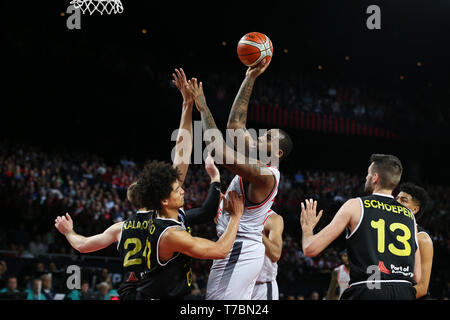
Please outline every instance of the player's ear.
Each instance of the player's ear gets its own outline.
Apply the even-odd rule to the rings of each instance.
[[[283,156],[284,154],[284,153],[282,149],[279,149],[278,154],[279,155],[277,155],[280,160]]]
[[[380,175],[379,177],[378,173],[374,172],[372,176],[372,182],[374,183],[378,183],[380,180]]]

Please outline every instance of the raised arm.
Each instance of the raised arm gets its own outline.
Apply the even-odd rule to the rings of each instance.
[[[217,163],[223,166],[232,172],[240,176],[244,179],[252,183],[254,187],[260,188],[266,194],[272,190],[275,184],[275,180],[271,171],[258,160],[249,158],[242,154],[237,152],[229,147],[225,142],[221,133],[218,129],[213,117],[207,105],[203,90],[202,83],[197,83],[197,79],[189,80],[188,90],[193,94],[197,109],[201,114],[202,124],[207,136],[206,143],[207,147]]]
[[[262,239],[265,247],[265,254],[272,262],[276,262],[281,258],[283,240],[282,239],[282,235],[284,227],[284,222],[282,217],[278,215],[273,214],[268,217],[266,222],[264,226],[264,231]],[[266,231],[269,234],[266,237]]]
[[[59,232],[63,234],[73,248],[82,253],[94,252],[105,248],[114,243],[119,241],[123,222],[119,222],[114,224],[107,229],[101,234],[99,234],[89,237],[85,237],[74,232],[73,227],[73,222],[69,214],[67,212],[65,216],[58,216],[55,220],[55,226]]]
[[[260,63],[255,66],[248,68],[244,79],[236,96],[231,109],[227,125],[227,129],[246,129],[246,124],[248,108],[249,101],[251,96],[256,78],[266,70],[270,63],[266,63],[266,59],[263,59]]]
[[[234,242],[238,230],[240,219],[242,216],[244,210],[243,197],[233,191],[228,194],[228,201],[224,200],[224,205],[231,216],[229,223],[225,232],[217,242],[198,237],[193,237],[182,228],[171,228],[161,237],[160,244],[160,255],[163,253],[171,255],[172,253],[179,252],[194,258],[201,259],[222,259],[226,257],[230,251]]]
[[[255,66],[248,68],[244,79],[236,96],[231,109],[227,125],[227,129],[231,129],[235,130],[235,141],[234,146],[236,146],[236,142],[239,134],[243,134],[245,141],[245,154],[248,154],[249,145],[254,143],[253,139],[246,129],[246,125],[249,101],[251,96],[256,78],[264,72],[270,63],[271,60],[267,63],[265,58],[260,63]]]
[[[354,198],[349,200],[345,203],[342,206],[338,211],[331,222],[317,234],[314,234],[313,230],[322,216],[323,211],[321,210],[318,215],[316,215],[317,205],[317,201],[305,199],[305,205],[301,204],[302,209],[300,218],[302,230],[302,248],[305,255],[312,257],[316,256],[321,252],[342,233],[350,222],[353,212],[361,212],[361,206],[358,199]]]
[[[181,93],[183,98],[181,119],[176,142],[174,159],[173,160],[173,166],[179,169],[180,175],[180,186],[183,184],[188,170],[192,151],[192,117],[193,103],[194,101],[192,96],[186,88],[187,83],[186,76],[182,68],[180,70],[176,69],[173,75],[174,80],[171,80]]]

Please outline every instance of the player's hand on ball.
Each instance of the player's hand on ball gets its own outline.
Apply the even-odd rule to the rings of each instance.
[[[224,199],[223,209],[233,215],[239,218],[241,218],[243,214],[244,210],[244,200],[243,195],[237,195],[239,194],[235,191],[230,191]]]
[[[305,203],[301,203],[301,215],[300,220],[302,229],[312,231],[319,221],[323,213],[323,210],[320,211],[318,215],[316,215],[317,207],[317,201],[316,201],[312,199],[307,200],[306,198]]]
[[[272,60],[267,61],[267,59],[264,59],[256,65],[247,69],[246,76],[255,78],[262,74],[267,68],[269,65],[271,61]]]
[[[69,214],[67,212],[65,216],[58,216],[55,220],[55,226],[58,230],[61,233],[65,235],[73,230],[73,222]]]
[[[188,90],[187,88],[188,84],[186,76],[183,69],[181,67],[179,70],[175,68],[175,73],[172,74],[173,78],[172,82],[178,89],[181,93],[184,101],[183,101],[187,106],[192,107],[193,105],[194,99],[192,95]]]

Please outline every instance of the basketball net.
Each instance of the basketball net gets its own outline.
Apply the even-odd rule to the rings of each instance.
[[[87,11],[91,16],[95,12],[99,12],[102,16],[104,12],[109,15],[112,13],[117,14],[123,12],[123,8],[122,4],[120,0],[73,0],[69,3],[75,6],[75,8],[81,10],[83,14]]]

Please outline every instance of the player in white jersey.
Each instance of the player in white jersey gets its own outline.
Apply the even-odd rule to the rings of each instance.
[[[207,286],[206,300],[250,300],[258,276],[263,266],[265,254],[265,248],[262,238],[262,234],[264,227],[264,222],[278,190],[278,184],[280,176],[278,169],[270,167],[269,168],[273,173],[276,181],[272,191],[266,199],[266,200],[257,205],[251,204],[245,195],[245,202],[244,213],[241,220],[235,242],[232,250],[226,259],[214,260],[211,268]],[[222,210],[222,202],[219,206],[216,231],[219,238],[226,229],[230,216],[227,212]],[[243,184],[243,179],[239,176],[235,176],[228,187],[225,198],[230,191],[236,191],[239,195],[246,194]]]
[[[337,267],[333,271],[328,290],[326,297],[326,300],[339,300],[344,290],[348,288],[350,279],[350,269],[347,251],[345,250],[340,253],[343,264]],[[338,287],[339,292],[337,293],[335,292]]]
[[[223,300],[245,300],[250,299],[258,275],[263,265],[265,250],[262,238],[263,223],[266,215],[277,193],[280,176],[277,166],[292,150],[292,142],[287,133],[280,129],[271,129],[254,141],[245,127],[249,99],[255,80],[268,66],[264,60],[256,66],[249,68],[231,110],[228,129],[238,130],[233,133],[237,141],[243,141],[244,150],[241,145],[234,144],[238,151],[227,145],[216,125],[213,117],[206,103],[202,85],[194,78],[190,81],[188,88],[194,96],[196,107],[201,112],[202,124],[205,134],[205,142],[216,162],[236,174],[225,195],[232,190],[245,197],[245,207],[235,242],[232,249],[226,259],[213,261],[207,287],[206,299]],[[228,212],[222,210],[220,205],[217,220],[217,231],[219,236],[224,232],[229,218]],[[255,151],[267,150],[271,160],[262,162],[253,156]]]
[[[278,285],[276,280],[278,268],[277,263],[281,256],[283,240],[282,239],[282,235],[284,227],[284,222],[282,217],[272,210],[269,210],[266,220],[264,221],[263,240],[265,248],[264,264],[258,277],[252,294],[252,300],[279,300],[279,294]]]

